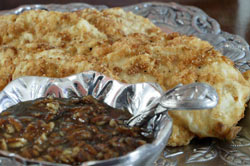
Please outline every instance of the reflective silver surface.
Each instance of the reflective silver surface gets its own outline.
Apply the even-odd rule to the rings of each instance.
[[[156,100],[149,105],[148,105],[147,109],[144,109],[132,115],[135,115],[130,119],[127,122],[129,126],[138,126],[140,125],[151,117],[161,114],[169,110],[194,110],[209,109],[214,108],[217,104],[219,99],[217,94],[214,88],[207,84],[203,83],[192,83],[194,84],[183,85],[179,85],[169,90]],[[150,92],[153,93],[153,91]]]
[[[41,97],[52,96],[59,98],[63,98],[80,97],[90,95],[99,100],[115,108],[124,109],[128,110],[132,115],[143,114],[143,111],[153,110],[157,105],[159,100],[163,93],[161,87],[156,84],[151,83],[125,84],[121,83],[94,71],[90,71],[63,78],[53,78],[29,76],[19,78],[9,83],[0,93],[0,113],[11,106],[23,101],[33,100]],[[103,161],[94,161],[86,162],[82,165],[91,165],[95,166],[100,165],[107,165],[122,166],[133,165],[138,166],[143,165],[147,166],[152,165],[155,160],[157,159],[164,148],[171,133],[172,125],[172,121],[168,116],[168,114],[160,114],[150,117],[145,125],[148,130],[154,133],[154,139],[152,143],[141,146],[134,151],[124,156]],[[12,158],[9,162],[14,162],[15,165],[30,165],[29,162],[32,162],[41,166],[50,165],[62,166],[59,164],[55,164],[36,161],[26,160],[20,156],[6,152],[0,150],[0,154]],[[152,108],[153,104],[154,108]]]
[[[205,109],[209,109],[214,107],[217,105],[218,101],[218,96],[214,88],[207,84],[201,83],[195,83],[187,85],[184,86],[180,85],[168,91],[162,96],[160,100],[160,104],[164,107],[173,110],[183,110],[181,109],[188,110]]]
[[[140,166],[141,164],[145,165],[152,165],[154,161],[158,158],[161,152],[164,148],[171,133],[172,121],[166,112],[170,108],[165,104],[163,108],[159,102],[165,103],[170,99],[176,104],[176,107],[170,106],[174,109],[178,109],[179,103],[186,99],[193,104],[197,106],[195,109],[204,109],[214,107],[217,105],[218,99],[217,94],[211,86],[200,83],[196,83],[188,85],[181,85],[165,94],[162,91],[161,87],[156,84],[152,83],[124,84],[98,73],[93,71],[89,71],[63,78],[53,78],[29,76],[19,78],[9,83],[0,93],[0,113],[11,106],[19,103],[19,102],[32,100],[48,96],[53,96],[59,98],[65,98],[80,97],[90,95],[99,100],[104,102],[110,106],[116,108],[128,110],[133,115],[132,119],[128,124],[132,126],[137,125],[142,125],[142,122],[146,123],[146,127],[149,131],[154,133],[155,138],[152,144],[148,144],[140,147],[136,150],[122,157],[105,161],[91,162],[86,162],[85,165],[98,165],[98,163],[105,165],[110,165],[111,162],[114,165],[131,165]],[[20,156],[5,152],[0,150],[0,154],[9,157],[15,157],[19,159],[24,163],[25,159]],[[193,106],[187,105],[184,109],[193,109]],[[45,162],[37,162],[41,165],[46,164]],[[211,102],[207,102],[207,99],[212,99]],[[178,98],[173,98],[170,96],[178,96]],[[155,113],[151,116],[147,116],[151,113]],[[179,106],[183,108],[183,104]]]
[[[195,7],[185,6],[174,3],[164,3],[150,2],[124,7],[125,10],[130,11],[148,18],[163,30],[163,31],[168,32],[176,31],[184,34],[195,35],[210,42],[215,48],[234,61],[237,68],[242,72],[250,69],[250,57],[249,46],[247,42],[239,36],[231,34],[221,31],[220,26],[217,21],[208,16],[201,10]],[[243,128],[238,137],[232,142],[225,143],[213,139],[197,140],[192,141],[189,146],[172,148],[166,147],[159,160],[154,164],[157,166],[173,166],[180,165],[195,166],[226,165],[250,165],[250,120],[250,116],[249,111],[246,111],[245,117],[240,124]],[[72,3],[74,4],[58,5],[54,4],[46,5],[29,5],[20,7],[12,10],[0,12],[0,14],[18,14],[26,10],[34,9],[38,9],[62,11],[74,11],[79,9],[90,8],[104,9],[107,6],[93,6],[82,3]],[[2,159],[2,163],[7,162]]]

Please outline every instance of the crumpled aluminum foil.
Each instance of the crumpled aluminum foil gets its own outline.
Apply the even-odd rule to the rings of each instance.
[[[153,142],[142,146],[124,156],[108,160],[98,161],[91,161],[83,163],[82,166],[119,166],[125,166],[129,165],[140,166],[146,166],[153,165],[153,163],[159,156],[166,144],[171,133],[172,125],[172,121],[166,111],[170,108],[204,109],[211,108],[217,104],[218,98],[216,91],[209,85],[201,83],[197,83],[184,86],[180,85],[172,89],[165,93],[158,84],[154,83],[125,84],[112,79],[102,74],[93,71],[89,71],[63,78],[55,78],[28,76],[19,78],[8,84],[0,93],[0,112],[2,112],[11,106],[20,102],[37,99],[42,97],[51,96],[62,98],[83,97],[81,96],[91,95],[98,100],[102,101],[115,108],[124,109],[128,110],[133,116],[131,122],[133,122],[132,126],[139,124],[147,117],[146,125],[144,124],[148,130],[153,132],[155,138]],[[37,161],[27,160],[20,156],[0,150],[0,154],[8,158],[1,158],[1,162],[4,165],[22,165],[57,166],[61,166],[66,164],[57,164]]]

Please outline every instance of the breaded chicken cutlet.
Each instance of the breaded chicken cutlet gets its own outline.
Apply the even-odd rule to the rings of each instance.
[[[22,76],[32,75],[36,76],[63,77],[89,70],[94,70],[105,74],[113,78],[126,83],[151,82],[157,82],[165,90],[172,88],[180,83],[187,84],[195,82],[203,82],[212,85],[216,90],[219,96],[219,102],[217,106],[211,110],[195,111],[171,111],[170,114],[174,121],[173,132],[168,145],[173,146],[187,145],[193,137],[214,137],[222,139],[233,139],[239,131],[241,127],[236,126],[238,121],[244,117],[244,113],[245,107],[250,95],[249,72],[245,73],[245,78],[234,66],[233,62],[214,49],[209,43],[192,36],[180,35],[176,33],[170,34],[166,34],[148,20],[140,16],[124,12],[122,9],[116,8],[99,11],[92,9],[88,9],[71,13],[66,13],[42,11],[28,11],[18,15],[12,15],[0,16],[0,91],[12,80]]]

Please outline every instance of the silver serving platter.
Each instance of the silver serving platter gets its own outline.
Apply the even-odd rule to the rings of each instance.
[[[169,32],[178,32],[189,35],[194,35],[210,42],[217,50],[221,51],[223,55],[228,57],[234,61],[237,68],[242,72],[250,69],[250,55],[249,46],[247,42],[239,36],[231,34],[221,31],[219,23],[201,10],[195,7],[181,5],[174,3],[164,3],[151,2],[145,3],[122,7],[127,11],[131,11],[136,14],[141,15],[149,19],[164,31]],[[155,163],[156,166],[171,166],[182,165],[193,166],[226,165],[250,165],[250,126],[249,128],[250,118],[249,111],[247,111],[244,119],[239,123],[243,128],[238,137],[233,141],[227,143],[214,139],[193,140],[189,146],[179,147],[174,148],[166,147],[160,158]],[[1,11],[0,14],[18,14],[24,11],[29,10],[41,9],[46,10],[52,10],[65,12],[78,10],[86,8],[95,8],[99,10],[107,8],[108,7],[103,5],[95,6],[83,3],[71,3],[73,4],[59,5],[55,4],[45,5],[30,5],[22,6],[13,10]]]

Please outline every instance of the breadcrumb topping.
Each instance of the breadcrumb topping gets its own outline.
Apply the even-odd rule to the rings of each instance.
[[[236,126],[237,122],[244,116],[245,104],[249,98],[250,90],[249,83],[238,70],[234,68],[233,62],[214,49],[208,42],[199,39],[193,36],[187,36],[176,33],[166,34],[147,19],[129,12],[129,14],[118,8],[113,8],[100,11],[92,9],[87,9],[70,13],[63,13],[51,11],[27,11],[19,15],[12,15],[0,16],[0,69],[0,89],[2,89],[12,80],[22,76],[32,75],[36,76],[63,77],[89,70],[94,70],[105,74],[120,81],[128,83],[149,82],[158,82],[164,90],[170,89],[180,83],[185,84],[196,82],[204,82],[210,84],[216,89],[220,99],[219,103],[216,108],[210,110],[182,112],[184,111],[171,111],[169,115],[173,118],[174,124],[172,136],[168,144],[172,146],[187,145],[194,136],[205,137],[216,137],[222,139],[233,139],[239,131],[239,127]],[[247,73],[245,78],[250,78]]]

